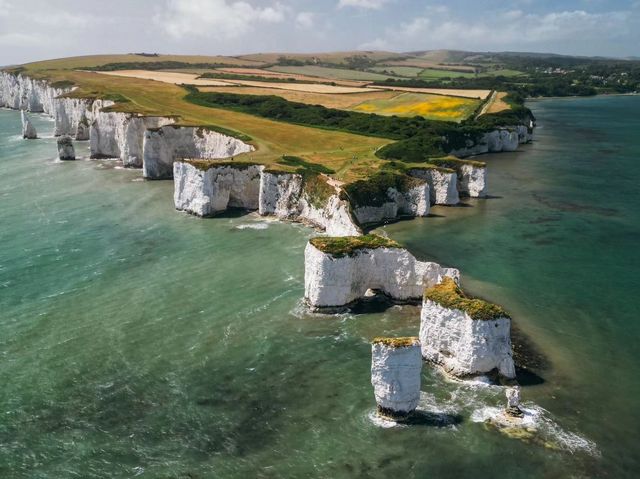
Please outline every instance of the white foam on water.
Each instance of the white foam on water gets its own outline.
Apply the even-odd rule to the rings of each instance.
[[[243,224],[235,226],[235,229],[243,230],[247,229],[258,230],[264,230],[268,228],[269,224],[266,222],[255,222],[257,223]]]
[[[550,413],[543,408],[533,403],[527,403],[519,407],[524,414],[523,418],[512,424],[504,423],[504,409],[497,407],[484,407],[474,410],[470,418],[472,422],[480,423],[491,421],[506,427],[519,427],[531,431],[542,441],[547,442],[560,449],[573,453],[584,452],[596,457],[601,455],[596,443],[575,433],[565,430],[550,417]]]
[[[378,427],[384,428],[385,429],[397,427],[407,427],[406,424],[399,423],[391,419],[383,417],[377,414],[377,410],[372,410],[367,413],[367,419],[373,424]]]

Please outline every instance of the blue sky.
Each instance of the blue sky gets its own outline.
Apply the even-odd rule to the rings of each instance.
[[[0,65],[65,56],[99,53],[151,52],[205,54],[235,54],[271,51],[307,52],[364,49],[403,51],[431,49],[460,49],[478,51],[536,51],[583,55],[640,56],[640,0],[574,0],[570,1],[514,0],[507,2],[492,0],[450,0],[446,2],[409,0],[130,0],[92,1],[88,0],[0,0]]]

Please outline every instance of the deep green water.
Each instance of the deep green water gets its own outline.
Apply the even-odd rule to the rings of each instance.
[[[417,333],[418,308],[396,306],[382,313],[316,317],[305,314],[299,303],[303,292],[303,248],[312,231],[300,226],[267,221],[252,215],[201,220],[173,211],[171,182],[144,182],[139,172],[113,168],[114,163],[93,161],[55,162],[55,139],[30,142],[19,139],[19,115],[0,110],[0,478],[144,477],[152,478],[343,477],[523,478],[636,477],[640,466],[638,339],[640,335],[637,243],[640,233],[640,97],[614,97],[574,100],[550,100],[530,104],[539,118],[536,142],[517,153],[489,156],[491,200],[469,201],[470,208],[434,208],[435,217],[391,225],[383,229],[420,256],[461,268],[467,289],[506,305],[533,347],[545,357],[528,361],[537,377],[522,389],[528,408],[538,414],[538,434],[529,442],[508,437],[476,421],[504,400],[500,388],[450,383],[429,368],[424,368],[422,409],[429,412],[418,425],[383,429],[369,418],[375,406],[369,379],[371,337]],[[40,133],[53,129],[50,120],[36,118]]]

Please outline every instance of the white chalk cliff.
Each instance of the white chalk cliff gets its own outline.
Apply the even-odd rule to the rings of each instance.
[[[418,338],[376,338],[372,345],[371,383],[374,389],[374,393],[380,414],[394,418],[406,416],[415,410],[419,402],[422,364],[420,345]]]
[[[449,374],[459,377],[479,375],[497,371],[501,377],[510,379],[515,378],[515,368],[513,360],[510,334],[511,328],[511,319],[505,314],[494,314],[484,318],[472,317],[469,311],[444,304],[439,300],[429,299],[434,296],[427,291],[423,302],[421,316],[420,337],[423,359],[439,365]],[[440,285],[432,289],[447,288],[455,294],[456,285],[446,280]]]
[[[375,205],[353,206],[353,213],[360,224],[365,225],[378,224],[404,216],[417,217],[424,217],[429,214],[430,204],[430,188],[428,182],[424,181],[422,184],[412,187],[406,191],[402,192],[392,187],[386,191],[387,200],[381,205]]]
[[[23,139],[38,139],[37,132],[31,121],[26,114],[24,110],[21,110],[22,131],[22,135]]]
[[[238,139],[206,128],[186,126],[166,125],[158,128],[146,129],[144,136],[144,150],[143,173],[146,178],[153,179],[164,179],[173,177],[173,164],[176,159],[184,158],[197,159],[218,159],[229,158],[242,153],[253,151],[255,147]]]
[[[262,167],[258,165],[236,164],[229,162],[214,166],[198,167],[184,161],[176,161],[173,166],[174,170],[174,201],[176,209],[185,211],[200,216],[212,216],[232,208],[241,208],[255,211],[258,207],[258,197],[260,185],[260,175]]]
[[[447,171],[440,168],[414,168],[408,171],[408,175],[426,180],[429,187],[430,202],[434,205],[443,205],[452,206],[458,204],[460,200],[458,189],[458,177],[456,173],[452,171]]]
[[[409,302],[422,298],[424,288],[438,284],[445,277],[450,277],[457,281],[459,277],[459,271],[452,268],[444,268],[436,263],[419,261],[405,249],[398,247],[359,248],[346,254],[338,255],[324,252],[312,244],[312,239],[305,248],[305,299],[311,310],[340,310],[365,297],[368,290],[381,292],[396,302]]]
[[[200,162],[196,160],[177,160],[174,164],[174,201],[176,209],[200,216],[212,216],[231,207],[235,207],[258,211],[262,216],[274,216],[280,219],[306,223],[319,228],[333,236],[360,235],[361,231],[350,215],[348,202],[340,199],[337,191],[329,186],[324,186],[331,192],[324,197],[313,199],[313,193],[300,174],[270,171],[261,165],[253,165],[240,162]],[[316,181],[327,181],[319,177]]]

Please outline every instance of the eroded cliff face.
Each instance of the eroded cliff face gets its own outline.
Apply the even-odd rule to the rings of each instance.
[[[91,115],[93,119],[89,133],[91,153],[92,158],[115,158],[120,159],[125,167],[141,168],[143,165],[144,149],[144,139],[147,129],[162,126],[173,123],[175,119],[164,117],[144,116],[120,112],[103,111],[103,108],[111,106],[113,102],[97,100],[94,104]]]
[[[31,112],[43,112],[52,115],[55,109],[55,98],[63,94],[68,90],[50,87],[46,82],[34,79],[21,75],[16,75],[6,72],[0,72],[0,106],[20,110],[25,110]]]
[[[489,153],[507,152],[516,151],[519,145],[532,141],[533,136],[532,131],[533,125],[530,126],[522,125],[501,128],[485,133],[476,141],[470,139],[466,141],[465,147],[452,150],[448,153],[460,158]]]
[[[353,207],[353,213],[358,221],[362,225],[369,225],[378,224],[397,219],[403,216],[418,217],[423,217],[429,215],[430,203],[430,187],[426,180],[421,185],[413,187],[408,190],[403,192],[399,191],[394,188],[389,188],[386,193],[388,201],[384,202],[382,205],[360,206]]]
[[[216,215],[230,208],[241,208],[255,211],[258,207],[258,199],[260,184],[260,176],[262,167],[258,165],[247,165],[243,164],[233,165],[228,164],[206,168],[198,168],[186,162],[178,161],[174,163],[174,200],[176,209],[188,212],[203,217]]]
[[[146,178],[153,179],[164,179],[173,177],[173,164],[176,159],[184,158],[199,159],[218,159],[229,158],[242,153],[253,151],[254,147],[236,138],[200,127],[194,127],[169,125],[153,129],[147,129],[144,135],[143,158],[143,173]]]
[[[477,166],[470,164],[465,164],[460,167],[457,176],[457,189],[461,196],[466,196],[474,198],[481,198],[487,195],[486,167],[482,166]]]
[[[429,187],[429,196],[431,204],[436,205],[444,205],[449,206],[458,205],[460,198],[458,191],[458,175],[454,172],[449,172],[436,168],[415,168],[408,171],[408,174],[413,177],[425,179]]]
[[[452,268],[444,268],[434,262],[420,262],[406,250],[401,248],[386,248],[360,249],[350,255],[336,256],[320,251],[309,242],[305,249],[305,299],[311,310],[322,311],[340,310],[364,298],[368,290],[378,291],[399,302],[408,302],[419,300],[425,287],[436,285],[446,276],[458,281],[459,271]]]
[[[485,374],[497,370],[500,375],[510,379],[515,378],[515,367],[513,361],[510,335],[511,319],[504,317],[488,320],[472,319],[468,312],[445,307],[426,298],[423,303],[421,315],[420,337],[424,359],[439,365],[448,373],[454,376],[463,377]]]
[[[300,174],[268,171],[264,166],[225,162],[204,165],[192,160],[177,160],[174,164],[174,200],[176,208],[200,216],[212,216],[230,207],[235,207],[258,211],[262,216],[273,216],[279,219],[302,222],[324,230],[332,236],[359,235],[363,234],[349,213],[349,204],[340,199],[337,191],[316,199]]]
[[[305,180],[301,174],[264,170],[262,174],[259,203],[259,214],[274,216],[280,219],[303,222],[319,228],[332,236],[342,236],[361,235],[362,231],[350,212],[350,206],[347,201],[340,199],[339,191],[328,184],[325,178],[316,177],[314,183],[323,187],[325,191],[322,195],[315,191],[309,180]]]

